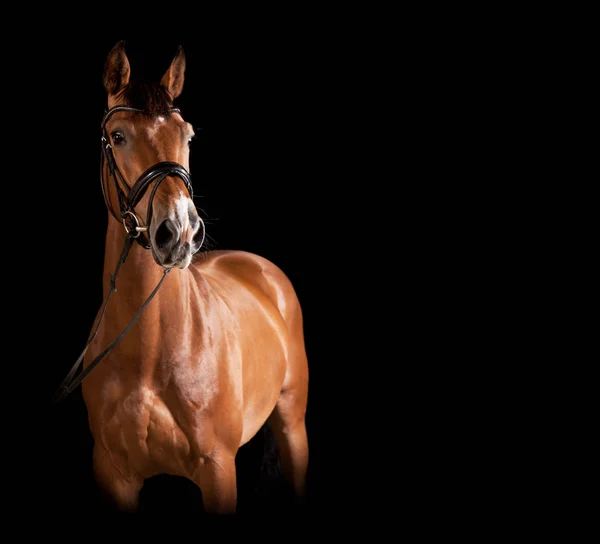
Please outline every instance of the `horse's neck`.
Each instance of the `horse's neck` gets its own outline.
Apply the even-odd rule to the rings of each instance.
[[[117,293],[121,292],[121,297],[126,297],[127,301],[133,304],[142,304],[163,277],[164,269],[155,262],[150,251],[134,241],[126,260],[120,267],[116,279]],[[123,226],[117,223],[113,218],[109,218],[109,225],[107,231],[105,251],[103,281],[104,293],[105,297],[110,287],[110,280],[116,269],[118,262],[121,257],[125,243],[126,235]],[[175,269],[169,273],[168,281],[165,281],[155,298],[160,298],[161,292],[169,291],[169,296],[172,301],[174,295],[180,288],[185,275],[181,270]]]
[[[136,377],[142,379],[154,379],[161,364],[175,357],[182,345],[187,345],[187,339],[192,333],[188,308],[190,304],[189,293],[190,274],[186,270],[172,269],[152,300],[142,311],[137,319],[135,327],[128,332],[119,347],[120,352],[129,356],[135,361],[130,368]],[[140,310],[152,292],[164,276],[164,268],[155,263],[150,251],[134,242],[125,263],[121,265],[116,280],[116,290],[107,306],[101,338],[113,341],[127,326],[131,320]],[[111,218],[112,224],[107,231],[103,280],[105,296],[110,288],[110,278],[116,267],[125,243],[125,234],[122,227]],[[202,303],[196,298],[197,305]]]

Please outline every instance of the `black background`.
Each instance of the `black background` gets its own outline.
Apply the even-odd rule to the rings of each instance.
[[[101,83],[105,57],[117,40],[125,39],[133,73],[155,78],[162,76],[180,43],[187,55],[186,84],[177,104],[197,130],[191,161],[193,181],[214,247],[251,250],[276,262],[294,282],[304,311],[306,340],[311,376],[307,422],[310,445],[310,512],[348,530],[367,515],[388,513],[396,528],[418,511],[429,527],[439,521],[430,517],[432,503],[443,511],[455,504],[464,473],[452,465],[465,444],[457,428],[469,417],[453,415],[457,395],[453,379],[471,386],[463,361],[485,313],[470,310],[464,296],[485,272],[482,263],[465,269],[462,251],[478,256],[479,243],[470,244],[470,232],[482,232],[479,221],[469,224],[472,208],[485,212],[489,202],[478,192],[490,164],[476,171],[475,197],[461,180],[467,165],[472,168],[472,140],[489,143],[461,119],[480,87],[465,84],[480,67],[467,61],[465,78],[451,47],[456,35],[431,40],[430,17],[382,20],[388,16],[315,9],[312,13],[255,13],[247,22],[239,12],[219,20],[190,16],[194,31],[179,29],[182,15],[153,11],[151,21],[139,19],[136,33],[112,31],[119,13],[73,14],[59,23],[36,10],[37,29],[25,23],[4,48],[3,110],[4,180],[5,306],[4,397],[10,401],[3,420],[4,462],[13,510],[44,518],[61,531],[77,516],[105,518],[91,475],[91,444],[85,410],[78,390],[59,407],[50,406],[50,397],[82,349],[101,300],[102,257],[107,216],[99,185],[100,122],[107,102]],[[158,479],[141,494],[147,512],[198,512],[200,493],[182,481]],[[475,464],[480,451],[474,448],[460,461]],[[465,303],[477,326],[464,326]],[[248,471],[252,472],[257,451],[247,451]],[[475,354],[485,366],[487,345]],[[465,413],[479,409],[465,401]],[[474,390],[487,392],[486,386],[476,382]]]
[[[225,39],[216,45],[200,38],[166,34],[143,38],[113,32],[58,34],[30,40],[29,64],[17,63],[22,100],[28,107],[11,112],[19,118],[27,144],[22,148],[31,195],[30,212],[37,219],[24,226],[36,241],[35,264],[20,271],[29,298],[13,312],[26,332],[17,349],[27,363],[18,369],[19,381],[31,393],[25,404],[17,389],[14,411],[20,414],[12,440],[21,445],[12,451],[21,475],[14,498],[19,509],[45,515],[55,522],[77,514],[107,516],[107,510],[97,491],[91,472],[92,439],[87,426],[87,415],[79,388],[57,407],[50,404],[52,394],[83,348],[102,298],[101,278],[107,214],[99,184],[100,124],[107,102],[101,79],[106,57],[115,43],[124,38],[133,78],[159,79],[182,44],[187,60],[184,91],[175,103],[196,129],[191,156],[191,176],[213,248],[242,249],[260,254],[280,266],[295,285],[304,313],[306,342],[311,378],[307,422],[310,452],[308,515],[326,512],[348,499],[339,485],[340,467],[347,468],[351,456],[339,455],[338,428],[349,424],[335,395],[345,387],[339,366],[351,363],[339,355],[340,340],[347,339],[347,331],[337,329],[337,320],[349,318],[336,293],[344,282],[356,279],[338,274],[348,255],[341,252],[340,238],[353,236],[353,223],[339,224],[345,180],[336,166],[334,122],[340,105],[327,86],[333,68],[303,43],[254,39],[231,48]],[[201,512],[201,494],[193,484],[178,478],[158,477],[146,483],[140,503],[144,512]],[[253,480],[262,448],[259,437],[242,450],[241,467]],[[351,486],[352,475],[342,471],[341,478]]]

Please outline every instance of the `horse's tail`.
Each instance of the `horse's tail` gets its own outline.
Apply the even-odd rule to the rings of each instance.
[[[263,426],[261,431],[262,437],[262,456],[258,479],[255,491],[258,501],[270,509],[274,506],[280,504],[286,489],[285,481],[281,461],[276,442],[274,433],[268,421]]]

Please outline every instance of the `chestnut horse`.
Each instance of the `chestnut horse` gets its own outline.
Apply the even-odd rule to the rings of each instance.
[[[102,189],[109,212],[104,261],[103,294],[117,293],[100,311],[82,364],[86,378],[81,384],[93,440],[93,468],[96,480],[121,511],[135,511],[144,480],[161,473],[186,477],[200,488],[206,513],[236,513],[237,497],[235,458],[239,448],[246,443],[268,422],[272,427],[284,473],[298,499],[303,497],[309,455],[305,419],[308,391],[308,366],[304,343],[301,307],[291,282],[276,265],[257,255],[241,251],[199,251],[204,239],[204,225],[192,200],[189,167],[189,143],[194,131],[172,104],[182,92],[186,59],[181,47],[160,82],[142,83],[130,79],[130,64],[121,41],[110,51],[103,71],[108,107],[103,123]],[[109,352],[105,348],[117,338],[121,340]],[[90,363],[101,357],[103,361],[91,370]],[[140,319],[129,325],[135,314]]]

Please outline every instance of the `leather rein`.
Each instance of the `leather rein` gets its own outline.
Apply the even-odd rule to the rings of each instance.
[[[97,333],[105,314],[108,303],[113,292],[116,292],[116,278],[121,266],[126,260],[133,242],[137,241],[144,249],[151,249],[149,238],[146,234],[150,225],[153,199],[159,186],[167,177],[172,176],[181,178],[193,200],[193,191],[190,174],[183,166],[175,162],[163,161],[155,164],[141,174],[132,187],[128,185],[117,165],[106,129],[106,124],[112,115],[118,112],[146,113],[144,110],[123,106],[115,106],[106,112],[101,125],[102,135],[101,139],[102,147],[100,166],[100,182],[105,203],[112,216],[118,221],[122,221],[127,232],[123,249],[114,272],[110,278],[110,288],[102,306],[97,323],[83,350],[55,393],[52,401],[54,405],[61,401],[76,388],[97,365],[122,339],[134,324],[160,288],[171,268],[165,268],[162,278],[144,303],[119,336],[88,365],[79,375],[75,376],[87,350]],[[104,168],[105,164],[114,183],[119,205],[119,216],[115,213],[108,199],[104,177]],[[146,220],[143,224],[135,213],[135,207],[143,197],[153,181],[157,181],[150,194]],[[180,113],[180,109],[172,108],[167,113]]]

